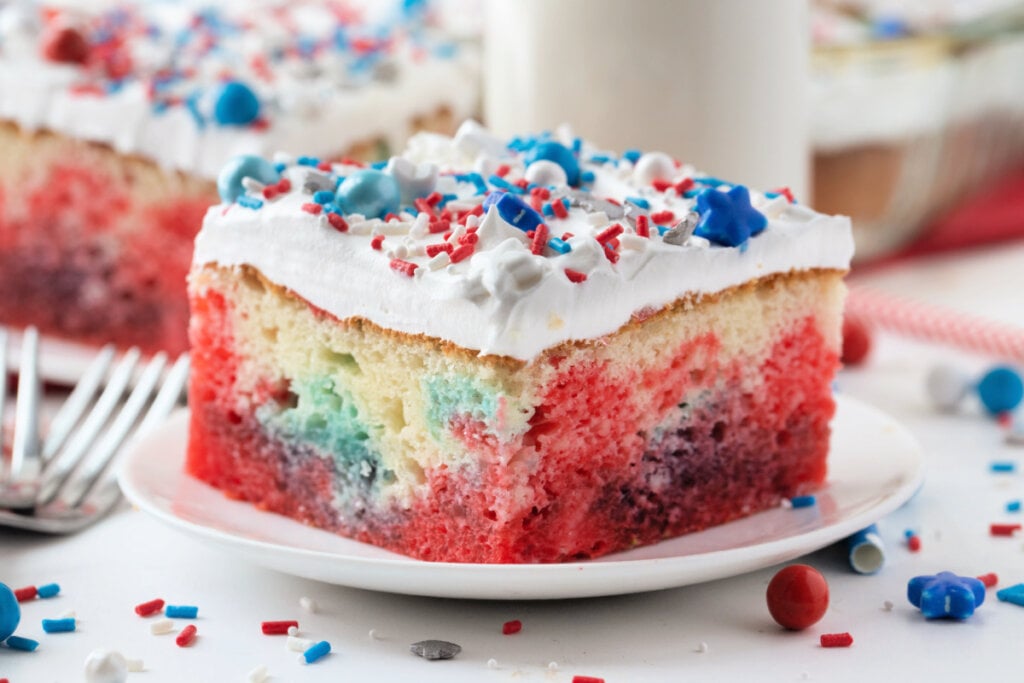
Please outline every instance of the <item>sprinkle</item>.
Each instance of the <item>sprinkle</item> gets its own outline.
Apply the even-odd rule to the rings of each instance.
[[[531,245],[531,252],[535,255],[542,255],[547,242],[548,241],[549,231],[546,224],[542,223],[537,226],[534,232]]]
[[[317,612],[317,604],[312,598],[305,596],[299,597],[299,604],[301,608],[307,612],[312,614]]]
[[[675,219],[675,213],[669,210],[653,213],[650,216],[651,221],[658,225],[664,224],[666,225],[672,223]]]
[[[556,671],[560,668],[559,667],[558,663],[556,661],[552,661],[548,663],[547,669],[550,671]]]
[[[1006,504],[1005,508],[1007,512],[1019,512],[1021,509],[1021,500],[1017,499],[1016,500],[1008,501]]]
[[[264,665],[259,665],[248,673],[247,679],[248,683],[265,683],[268,677],[268,668]]]
[[[853,644],[853,639],[850,633],[846,632],[841,633],[823,634],[820,637],[820,645],[824,648],[849,647]]]
[[[371,628],[368,633],[368,637],[372,640],[377,640],[379,639],[379,635],[376,629],[372,628]]]
[[[907,545],[908,549],[912,552],[918,552],[921,548],[921,540],[919,536],[914,535],[907,538]]]
[[[511,169],[508,164],[500,164],[495,171],[495,175],[499,176],[499,177],[503,178],[508,175]]]
[[[160,635],[170,633],[174,628],[174,622],[167,618],[161,619],[152,623],[150,627],[151,633],[154,635]]]
[[[198,607],[186,605],[166,605],[164,612],[165,616],[169,618],[193,619],[197,618],[198,611]]]
[[[77,616],[75,610],[67,610],[60,614],[58,618],[63,619],[70,618],[74,618]]]
[[[27,587],[20,588],[13,591],[16,599],[19,602],[25,602],[36,598],[38,592],[36,586],[25,586]]]
[[[325,641],[320,641],[309,648],[301,655],[300,662],[311,664],[319,660],[328,654],[331,650],[331,646],[329,642],[324,640]]]
[[[470,244],[467,244],[459,246],[450,253],[450,259],[451,263],[457,263],[469,257],[474,252],[474,246]]]
[[[76,628],[76,620],[73,618],[64,618],[60,619],[42,619],[42,627],[45,633],[73,632]]]
[[[811,507],[816,504],[816,498],[812,495],[806,495],[804,496],[797,496],[790,499],[790,502],[793,509]]]
[[[648,200],[640,197],[634,197],[626,197],[626,201],[646,210],[650,208],[650,204]]]
[[[571,282],[576,283],[580,283],[588,279],[586,274],[576,270],[568,268],[564,270],[566,276]]]
[[[605,683],[605,679],[601,678],[588,676],[576,675],[572,677],[572,683]]]
[[[997,574],[993,573],[988,573],[975,577],[984,584],[986,588],[991,588],[998,584],[998,578]]]
[[[371,248],[375,250],[381,250],[381,246],[386,236],[379,234],[372,237],[370,244]]]
[[[39,643],[36,641],[31,639],[13,635],[11,635],[3,642],[10,648],[21,651],[32,652],[38,648]]]
[[[487,667],[490,669],[498,669],[499,667],[497,660],[493,658],[489,658],[487,662]]]
[[[52,598],[59,594],[60,590],[60,586],[55,583],[51,583],[42,585],[37,588],[37,595],[41,598]]]
[[[894,603],[889,600],[884,600],[882,609],[887,612],[891,612],[894,608]]]
[[[599,244],[605,245],[609,242],[623,233],[624,229],[621,224],[615,223],[597,235],[595,238]]]
[[[619,254],[615,250],[613,244],[605,244],[604,247],[604,253],[607,259],[613,264],[617,263],[619,259]]]
[[[522,624],[520,620],[512,620],[504,623],[502,627],[502,633],[505,635],[509,635],[519,633],[522,629]]]
[[[237,198],[236,202],[243,207],[255,210],[261,209],[264,203],[262,200],[245,195],[241,195]]]
[[[392,258],[389,265],[391,269],[408,277],[413,277],[419,265],[399,258]]]
[[[323,209],[322,205],[315,203],[303,203],[301,206],[302,211],[315,215],[319,215]]]
[[[996,593],[996,597],[1001,601],[1021,606],[1024,606],[1024,583],[1020,583],[1003,589]],[[10,643],[10,639],[8,639],[7,643]]]
[[[288,635],[286,642],[286,649],[293,651],[303,653],[311,648],[315,643],[315,641],[308,639],[292,635]]]
[[[907,586],[907,596],[910,603],[919,608],[926,619],[951,618],[962,620],[972,616],[975,610],[983,604],[985,597],[985,587],[981,581],[973,577],[959,576],[951,572],[945,571],[933,576],[918,576],[911,579]]]
[[[343,216],[337,213],[327,213],[327,221],[333,228],[340,232],[347,232],[349,227]]]
[[[994,473],[1012,473],[1016,471],[1016,463],[1012,461],[995,461],[990,464],[990,470]]]
[[[650,234],[649,227],[649,220],[648,216],[642,214],[636,218],[636,234],[642,237],[649,238]]]
[[[176,644],[180,647],[185,647],[194,642],[197,632],[197,627],[191,623],[183,629],[178,635],[175,640]]]
[[[313,195],[312,200],[317,203],[324,205],[333,203],[335,197],[334,193],[328,190],[318,190]]]
[[[1017,531],[1021,530],[1022,525],[1018,523],[994,523],[990,525],[990,535],[995,536],[1013,536]]]
[[[261,624],[262,633],[268,635],[282,635],[288,633],[290,627],[298,627],[298,622],[295,620],[286,620],[284,621],[263,621]]]
[[[298,636],[299,632],[299,628],[295,625],[292,625],[287,628],[286,634],[289,636]]]
[[[566,206],[562,200],[557,200],[550,203],[550,207],[553,214],[560,219],[566,219],[569,214]]]
[[[163,599],[158,598],[147,602],[145,602],[135,606],[134,610],[137,615],[145,617],[155,614],[162,610],[165,604]]]
[[[701,641],[696,649],[696,653],[705,654],[709,651],[709,646],[705,641]]]
[[[426,640],[419,641],[410,645],[410,651],[414,654],[429,660],[444,660],[453,658],[461,652],[462,648],[458,644],[446,641],[438,640]]]
[[[553,250],[561,254],[565,254],[572,251],[571,245],[562,239],[556,237],[549,240],[547,246]]]

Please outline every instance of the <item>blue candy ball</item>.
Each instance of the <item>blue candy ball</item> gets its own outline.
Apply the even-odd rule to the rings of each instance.
[[[14,593],[9,587],[4,584],[0,583],[0,641],[4,640],[14,633],[20,622],[20,608]]]
[[[525,161],[527,166],[532,163],[539,160],[547,160],[556,163],[566,172],[568,185],[577,186],[580,180],[580,170],[578,161],[572,151],[563,145],[552,141],[539,142],[532,148],[526,156]]]
[[[222,85],[216,95],[213,115],[215,120],[222,125],[245,125],[251,123],[258,117],[260,109],[260,103],[254,91],[243,83],[236,81],[229,81]]]
[[[392,175],[378,170],[364,169],[348,175],[337,189],[336,202],[344,214],[358,213],[370,218],[382,218],[389,213],[395,213],[399,210],[401,195],[398,182]]]
[[[234,158],[223,167],[218,176],[217,185],[219,194],[222,200],[227,203],[233,202],[245,192],[242,183],[243,178],[250,177],[264,184],[270,184],[278,182],[280,175],[272,163],[261,157],[252,155],[243,155]]]
[[[999,366],[988,371],[979,382],[977,389],[980,400],[986,409],[993,415],[1014,410],[1019,406],[1024,398],[1024,382],[1018,372],[1011,367]]]

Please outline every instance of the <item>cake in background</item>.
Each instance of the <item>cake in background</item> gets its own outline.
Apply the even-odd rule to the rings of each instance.
[[[852,216],[860,260],[874,259],[926,238],[930,223],[966,198],[1024,164],[1024,3],[1019,0],[989,0],[969,3],[955,2],[872,0],[817,0],[814,7],[813,30],[811,141],[813,149],[813,205],[821,211]],[[977,221],[972,226],[975,241],[983,241],[988,229]],[[1018,225],[1017,234],[1024,234],[1024,225]]]
[[[187,470],[230,495],[322,528],[426,560],[494,563],[549,562],[596,557],[701,529],[778,505],[783,498],[812,491],[825,480],[845,271],[853,248],[848,218],[822,215],[793,202],[789,192],[758,192],[703,174],[661,152],[603,152],[568,132],[502,140],[468,121],[454,138],[422,133],[383,169],[303,158],[248,158],[226,167],[220,179],[224,202],[207,212],[190,273],[192,364]]]
[[[112,342],[177,352],[187,348],[188,309],[184,285],[195,236],[207,207],[217,201],[215,178],[221,167],[234,156],[299,150],[324,158],[383,159],[415,130],[449,130],[476,107],[475,59],[431,29],[429,2],[274,0],[204,4],[199,2],[71,3],[0,2],[0,283],[0,323],[13,326],[36,325],[46,334],[89,343]],[[267,187],[268,196],[284,187]]]

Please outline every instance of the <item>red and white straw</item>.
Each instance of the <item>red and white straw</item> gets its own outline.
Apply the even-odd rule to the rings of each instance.
[[[871,326],[918,339],[952,346],[965,350],[996,357],[1008,361],[1024,362],[1024,328],[973,315],[954,309],[935,305],[894,295],[861,285],[851,285],[846,304],[846,314]]]

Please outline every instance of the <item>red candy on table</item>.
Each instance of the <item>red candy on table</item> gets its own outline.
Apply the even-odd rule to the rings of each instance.
[[[820,572],[807,565],[798,564],[786,567],[778,572],[769,583],[766,595],[768,608],[774,620],[787,629],[800,630],[807,628],[819,621],[826,612],[829,601],[829,591],[827,582]]]
[[[871,337],[868,328],[856,318],[846,317],[843,322],[842,335],[842,345],[841,360],[843,364],[853,366],[862,364],[869,354],[871,347]]]
[[[74,64],[83,64],[88,61],[90,53],[90,47],[82,33],[73,28],[65,26],[52,26],[43,36],[41,42],[42,55],[47,59],[54,62]]]

